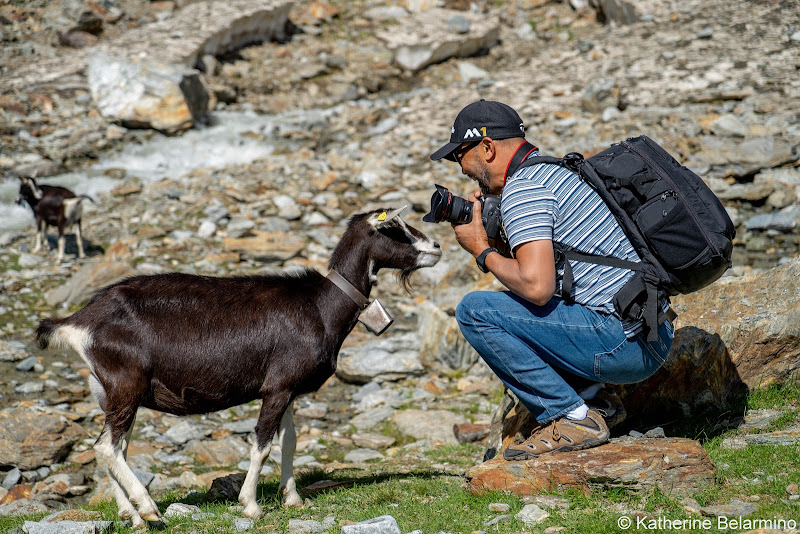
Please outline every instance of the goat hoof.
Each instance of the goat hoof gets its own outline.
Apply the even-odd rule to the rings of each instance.
[[[262,511],[260,507],[256,502],[245,507],[243,514],[246,517],[253,519],[259,519],[262,515]]]
[[[304,504],[303,500],[297,495],[293,495],[288,497],[284,499],[283,504],[283,508],[303,508]]]
[[[156,523],[161,522],[161,518],[160,514],[156,511],[157,512],[144,513],[140,513],[141,518],[148,522],[152,523]]]

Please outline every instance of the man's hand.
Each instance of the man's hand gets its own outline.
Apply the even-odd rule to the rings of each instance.
[[[467,224],[451,224],[455,233],[458,242],[462,248],[471,254],[476,257],[486,249],[490,247],[489,241],[481,219],[482,213],[482,205],[477,199],[480,195],[480,191],[476,191],[468,197],[469,201],[473,202],[472,211],[472,221]]]

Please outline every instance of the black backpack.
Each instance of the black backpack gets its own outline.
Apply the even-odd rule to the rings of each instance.
[[[569,259],[635,270],[635,275],[614,296],[614,307],[623,319],[644,320],[648,342],[657,339],[657,327],[665,317],[658,303],[660,297],[695,292],[716,280],[730,267],[735,229],[730,218],[719,200],[698,175],[680,164],[656,142],[643,135],[628,139],[586,159],[580,153],[571,153],[561,158],[538,156],[522,161],[517,168],[546,163],[558,164],[579,174],[603,199],[638,253],[643,263],[630,262],[617,258],[588,254],[554,242],[558,261],[564,261],[561,298],[570,303],[573,279]]]

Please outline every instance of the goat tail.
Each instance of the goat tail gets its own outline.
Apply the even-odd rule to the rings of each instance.
[[[46,349],[49,345],[52,338],[56,330],[61,324],[63,320],[57,317],[51,317],[41,320],[36,330],[36,338],[37,344],[40,349]]]

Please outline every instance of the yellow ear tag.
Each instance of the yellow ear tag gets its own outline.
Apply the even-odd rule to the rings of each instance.
[[[382,212],[378,217],[379,222],[380,221],[382,221],[386,220],[387,214],[386,212]]]

